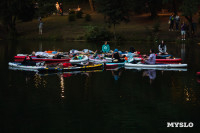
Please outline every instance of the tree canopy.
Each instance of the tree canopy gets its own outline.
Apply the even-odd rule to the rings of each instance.
[[[130,12],[130,8],[128,0],[115,0],[115,2],[112,1],[114,0],[103,0],[105,1],[100,0],[96,0],[97,8],[98,12],[102,13],[105,17],[106,22],[109,24],[114,26],[114,36],[115,34],[115,28],[116,24],[120,24],[122,22],[128,22],[129,20]]]

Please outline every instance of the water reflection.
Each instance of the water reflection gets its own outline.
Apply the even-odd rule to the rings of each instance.
[[[157,79],[156,78],[156,70],[147,70],[143,72],[143,77],[146,76],[148,76],[150,80],[150,84],[152,84],[153,80]]]
[[[185,53],[186,55],[185,43],[182,43],[181,46],[181,57],[184,62],[185,60]]]
[[[61,98],[64,98],[66,96],[64,95],[65,91],[64,80],[64,74],[62,74],[58,77],[60,77],[60,82],[61,94]]]
[[[122,68],[118,68],[114,70],[111,70],[112,74],[112,76],[113,76],[115,81],[118,81],[120,77],[122,74],[123,69]]]
[[[47,81],[38,74],[36,73],[34,76],[34,80],[35,84],[34,84],[36,88],[43,87],[45,88],[47,83]]]
[[[39,42],[39,51],[43,51],[43,43],[41,42]]]

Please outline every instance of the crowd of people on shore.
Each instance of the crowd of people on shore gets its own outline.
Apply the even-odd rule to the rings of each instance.
[[[180,30],[181,32],[180,31],[181,35],[181,40],[186,40],[186,32],[188,32],[188,24],[187,26],[183,20],[180,26],[180,17],[177,13],[176,15],[172,14],[169,18],[168,25],[169,23],[169,31],[175,31],[173,30],[178,31]]]

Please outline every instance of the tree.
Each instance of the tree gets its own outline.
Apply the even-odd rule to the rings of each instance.
[[[33,14],[35,14],[30,10],[34,10],[32,0],[2,0],[0,4],[0,18],[2,23],[6,28],[12,37],[16,34],[16,22],[17,18],[19,18],[23,20],[31,20],[33,18]],[[30,13],[32,14],[29,14]]]
[[[89,0],[90,7],[92,12],[94,12],[95,11],[94,4],[93,0]]]
[[[200,4],[199,0],[183,0],[183,3],[181,7],[182,15],[185,16],[185,17],[188,21],[190,26],[190,30],[188,31],[192,34],[190,35],[193,35],[195,31],[193,22],[193,18],[194,14],[196,14],[198,12],[198,8]]]
[[[182,4],[182,0],[163,0],[163,4],[167,4],[165,5],[169,4],[169,5],[168,9],[169,8],[175,13],[173,14],[177,14],[179,10],[180,5]]]
[[[153,18],[157,17],[158,12],[162,7],[162,1],[160,0],[147,0],[147,2],[146,2],[149,8],[151,14],[151,18]]]
[[[120,22],[128,22],[129,20],[130,13],[129,6],[129,1],[127,0],[115,0],[113,3],[113,0],[96,0],[97,8],[98,12],[102,13],[105,17],[106,22],[109,24],[114,26],[114,37],[116,41],[116,29],[115,31],[116,24],[120,24]]]
[[[139,13],[144,13],[145,10],[145,13],[150,12],[151,14],[151,18],[153,18],[157,17],[158,10],[159,11],[162,7],[162,1],[160,0],[138,0],[140,1],[136,0],[130,0],[130,3],[132,7],[134,12]]]

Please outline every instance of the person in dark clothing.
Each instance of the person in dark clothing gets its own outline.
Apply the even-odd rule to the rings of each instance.
[[[182,40],[185,40],[186,36],[186,33],[187,27],[184,21],[183,22],[181,26],[181,36]]]
[[[27,63],[27,61],[26,56],[21,64],[24,65],[28,64]]]
[[[117,62],[122,62],[125,61],[121,59],[121,55],[119,54],[118,49],[115,49],[112,55],[112,57],[114,60],[112,61]]]
[[[60,11],[62,17],[63,15],[63,5],[64,4],[60,3]]]
[[[34,62],[30,56],[26,56],[21,64],[27,66],[36,66],[36,62]],[[27,60],[28,57],[29,60]]]

